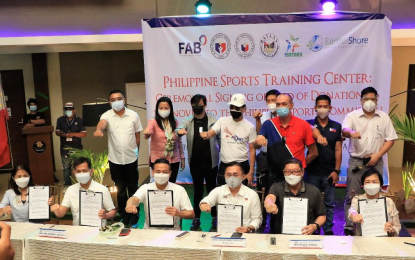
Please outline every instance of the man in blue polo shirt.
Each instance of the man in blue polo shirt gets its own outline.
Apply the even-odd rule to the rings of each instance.
[[[319,95],[316,99],[315,104],[315,108],[317,115],[316,119],[306,120],[313,128],[313,136],[317,141],[318,157],[315,159],[307,166],[306,171],[305,181],[317,187],[320,191],[325,193],[324,200],[326,211],[326,221],[322,227],[325,235],[333,235],[332,226],[333,228],[334,205],[335,185],[339,179],[340,169],[342,158],[342,137],[341,133],[342,127],[340,123],[339,123],[328,118],[329,114],[332,108],[331,103],[331,98],[326,95]]]
[[[87,134],[86,130],[84,126],[81,118],[76,116],[76,110],[72,102],[67,102],[64,107],[64,116],[59,117],[57,120],[55,134],[60,137],[60,143],[61,141],[60,149],[62,160],[63,169],[64,177],[64,186],[68,187],[72,185],[70,177],[71,173],[71,161],[68,154],[69,152],[65,147],[81,149],[83,148],[81,138],[86,136]]]

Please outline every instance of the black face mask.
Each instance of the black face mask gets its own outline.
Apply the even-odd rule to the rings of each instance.
[[[237,119],[243,114],[239,111],[232,111],[234,110],[230,111],[230,113],[233,119]]]
[[[203,112],[203,106],[192,106],[193,113],[196,115],[202,114]]]

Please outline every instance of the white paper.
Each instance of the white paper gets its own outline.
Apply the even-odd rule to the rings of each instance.
[[[285,234],[302,234],[301,229],[307,226],[308,208],[308,199],[306,198],[285,197],[284,200],[283,218],[283,222],[282,233]]]
[[[376,237],[377,236],[387,236],[387,232],[384,230],[384,226],[387,221],[386,210],[386,201],[384,197],[380,199],[362,200],[358,200],[360,213],[362,215],[364,222],[361,226],[362,232],[362,236]]]
[[[84,226],[88,226],[101,227],[102,222],[98,215],[100,210],[103,208],[103,194],[100,192],[92,192],[80,191],[80,203],[79,207],[80,213],[80,225]]]
[[[38,186],[34,187],[29,187],[29,218],[30,220],[41,219],[49,219],[49,207],[48,203],[49,195],[49,186]]]
[[[155,226],[174,226],[174,218],[165,212],[166,207],[173,207],[173,191],[169,190],[163,191],[149,190],[148,193],[149,220],[150,227]]]
[[[236,232],[236,228],[243,226],[242,219],[243,215],[243,206],[241,205],[229,205],[219,204],[217,209],[217,229],[219,233],[232,233]]]

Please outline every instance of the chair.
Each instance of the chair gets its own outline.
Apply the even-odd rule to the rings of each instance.
[[[56,185],[58,186],[49,186],[49,195],[50,197],[53,196],[53,204],[60,204],[61,202],[61,184]],[[56,221],[56,224],[59,224],[59,219],[57,218],[51,218],[51,221]]]

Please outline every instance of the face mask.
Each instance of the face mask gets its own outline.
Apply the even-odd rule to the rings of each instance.
[[[292,175],[288,175],[290,176],[284,176],[285,178],[285,180],[289,185],[293,186],[297,184],[301,181],[302,177],[300,176]]]
[[[370,100],[368,101],[366,101],[363,105],[364,110],[368,112],[372,112],[376,107],[376,103]]]
[[[230,113],[233,119],[237,119],[243,114],[239,111],[231,110]]]
[[[112,101],[111,105],[114,110],[118,112],[119,111],[121,111],[124,107],[124,100],[118,100],[113,102]]]
[[[320,119],[324,119],[328,116],[329,112],[329,110],[325,108],[318,108],[317,110],[317,114]]]
[[[37,106],[31,106],[29,107],[30,111],[34,111],[33,112],[37,110]]]
[[[241,185],[242,181],[242,178],[240,178],[232,176],[233,177],[225,178],[225,180],[227,185],[231,188],[236,188]]]
[[[372,183],[368,184],[366,184],[364,185],[364,189],[367,194],[372,196],[377,194],[380,190],[380,184]]]
[[[69,110],[65,110],[65,114],[67,117],[71,117],[73,115],[73,111]]]
[[[160,116],[160,117],[165,118],[169,117],[170,113],[170,110],[160,110],[159,108],[158,112]]]
[[[279,107],[281,108],[277,108],[277,111],[276,109],[278,116],[282,117],[286,117],[289,113],[290,111],[288,107]]]
[[[88,173],[76,173],[75,176],[78,182],[82,184],[84,184],[88,183],[91,177],[90,174],[90,172],[86,172]]]
[[[27,187],[28,183],[29,183],[30,177],[23,177],[21,178],[15,179],[15,182],[18,187],[23,188]]]
[[[271,113],[273,113],[277,110],[276,105],[275,103],[271,103],[267,105],[268,109]]]
[[[202,114],[203,112],[203,106],[192,106],[193,113],[196,115]]]
[[[154,179],[157,184],[162,185],[163,185],[168,182],[169,178],[169,174],[157,173],[154,174]]]

